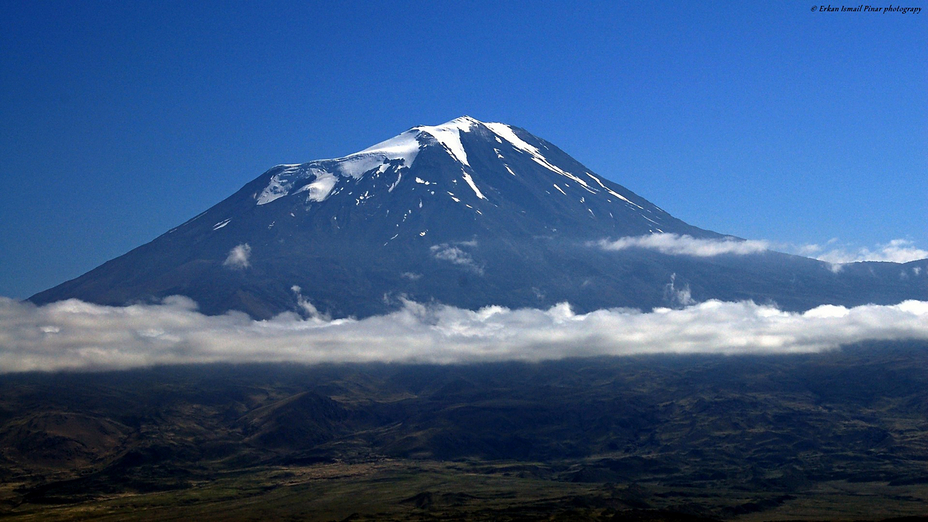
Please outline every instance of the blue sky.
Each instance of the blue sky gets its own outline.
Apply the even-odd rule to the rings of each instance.
[[[0,295],[22,298],[74,277],[153,238],[215,204],[275,164],[302,162],[354,152],[420,124],[438,124],[462,115],[519,126],[554,143],[599,174],[620,183],[693,225],[796,249],[810,245],[852,253],[902,239],[904,249],[928,249],[928,14],[921,0],[910,5],[924,8],[919,14],[812,12],[812,2],[318,2],[29,2],[0,0]]]

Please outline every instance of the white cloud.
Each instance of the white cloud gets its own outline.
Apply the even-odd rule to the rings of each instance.
[[[824,306],[800,314],[752,303],[708,301],[678,310],[658,309],[650,313],[617,309],[575,314],[566,303],[547,309],[510,309],[494,306],[472,311],[446,306],[426,306],[408,301],[395,313],[358,320],[348,319],[332,320],[317,316],[304,319],[290,312],[266,321],[255,321],[240,312],[210,317],[197,312],[195,303],[184,297],[172,297],[157,305],[107,307],[71,300],[40,306],[0,297],[0,372],[78,369],[118,369],[178,363],[293,361],[302,363],[383,361],[444,363],[511,360],[535,361],[581,356],[657,353],[775,353],[814,352],[869,339],[928,339],[928,302],[909,301],[893,306],[870,305],[851,308]]]
[[[251,254],[251,247],[246,243],[240,244],[231,249],[223,265],[236,269],[244,269],[249,267],[250,263],[249,259]]]
[[[878,244],[872,249],[865,247],[841,246],[836,239],[832,239],[824,246],[813,244],[800,246],[796,251],[802,255],[808,255],[817,259],[836,265],[847,263],[869,261],[878,261],[900,263],[905,263],[928,258],[928,251],[916,247],[913,241],[902,239],[895,239],[883,244]]]
[[[764,252],[770,248],[770,244],[766,241],[750,240],[744,240],[728,237],[721,239],[701,239],[690,236],[667,233],[656,233],[649,235],[626,237],[613,241],[602,240],[597,244],[602,248],[608,250],[620,250],[632,248],[641,248],[655,250],[664,254],[706,257],[729,254],[740,255],[754,254]]]
[[[466,268],[480,275],[484,274],[484,268],[476,263],[469,254],[457,246],[444,243],[437,245],[430,246],[430,252],[435,259],[449,262]],[[457,245],[468,246],[475,246],[476,242],[471,241],[467,242],[461,242]]]
[[[883,244],[878,244],[874,248],[858,247],[842,244],[836,237],[823,244],[807,244],[798,246],[786,244],[776,244],[762,240],[742,240],[730,237],[719,239],[701,239],[690,236],[666,233],[657,233],[643,236],[624,237],[614,241],[606,240],[599,241],[596,245],[606,250],[621,250],[633,248],[651,249],[668,255],[686,255],[700,257],[708,257],[727,254],[740,255],[756,254],[775,248],[779,250],[817,259],[829,263],[833,271],[840,271],[843,264],[855,262],[874,261],[904,263],[928,258],[928,250],[917,248],[913,241],[904,239],[895,239]]]
[[[330,315],[320,313],[314,305],[301,294],[301,287],[297,285],[292,285],[291,290],[295,294],[299,308],[303,313],[303,315],[311,319],[316,319],[324,321],[327,321],[331,319]]]
[[[677,307],[684,307],[696,304],[696,302],[692,297],[689,285],[687,284],[682,288],[676,288],[675,285],[676,273],[672,273],[670,282],[665,287],[665,298],[668,302]]]

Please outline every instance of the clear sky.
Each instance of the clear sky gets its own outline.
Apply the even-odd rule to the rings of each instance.
[[[905,5],[922,8],[921,13],[813,11],[814,2],[575,2],[435,1],[421,2],[0,1],[0,296],[23,298],[71,278],[152,239],[215,204],[275,164],[300,162],[352,153],[420,124],[438,124],[462,115],[519,126],[554,143],[599,174],[624,185],[682,219],[700,227],[797,249],[804,245],[876,251],[897,238],[909,249],[928,249],[928,2],[917,0]]]

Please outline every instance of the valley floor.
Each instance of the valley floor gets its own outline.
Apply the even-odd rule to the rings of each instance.
[[[885,482],[861,483],[830,481],[793,494],[744,490],[740,488],[671,487],[652,484],[578,483],[546,478],[543,464],[509,463],[454,463],[430,461],[385,460],[366,463],[338,463],[251,469],[188,482],[181,488],[145,493],[136,492],[101,495],[91,499],[60,499],[46,503],[24,503],[7,510],[2,518],[12,520],[198,520],[395,520],[399,521],[452,520],[517,521],[540,520],[636,520],[692,521],[726,519],[747,520],[872,520],[920,516],[927,521],[928,486],[889,487]],[[14,497],[7,484],[3,492],[8,502]]]
[[[928,516],[928,344],[871,343],[822,354],[778,356],[671,356],[572,360],[538,364],[507,363],[449,366],[403,365],[298,366],[294,365],[218,365],[169,367],[120,372],[6,375],[0,378],[0,519],[7,520],[614,520],[878,520]]]

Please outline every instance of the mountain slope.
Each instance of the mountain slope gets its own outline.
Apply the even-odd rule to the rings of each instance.
[[[872,265],[864,272],[834,273],[826,263],[772,252],[704,257],[665,254],[645,248],[607,251],[597,241],[654,234],[673,234],[707,240],[735,240],[682,222],[626,188],[600,177],[553,145],[519,128],[462,117],[438,126],[417,126],[391,139],[346,157],[272,168],[214,207],[150,242],[81,276],[30,298],[38,304],[74,297],[93,302],[116,305],[157,300],[176,293],[193,298],[209,315],[238,309],[260,319],[287,311],[362,316],[383,313],[407,299],[473,308],[494,304],[512,307],[546,307],[566,300],[580,310],[622,306],[646,309],[708,299],[772,301],[789,309],[804,309],[824,303],[859,304],[928,296],[926,277],[900,284],[897,264]]]

